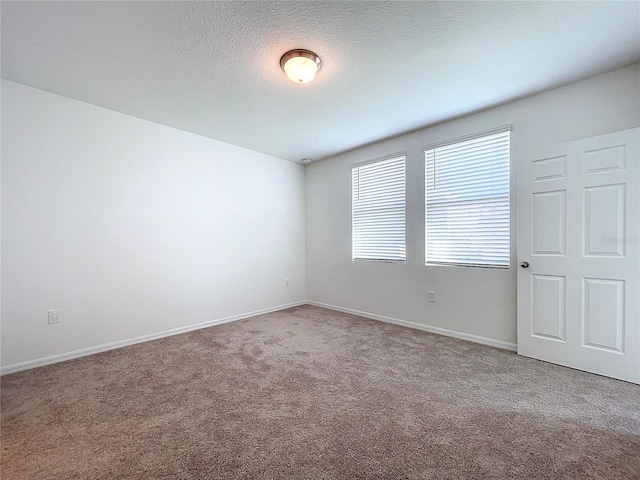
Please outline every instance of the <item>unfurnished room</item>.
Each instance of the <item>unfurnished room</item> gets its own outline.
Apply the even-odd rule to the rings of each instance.
[[[0,382],[0,475],[1,479],[640,479],[640,1],[1,1]]]

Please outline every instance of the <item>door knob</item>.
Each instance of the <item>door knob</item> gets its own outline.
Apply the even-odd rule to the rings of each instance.
[[[528,268],[529,266],[529,262],[525,261],[524,261],[520,263],[520,266],[523,268]]]

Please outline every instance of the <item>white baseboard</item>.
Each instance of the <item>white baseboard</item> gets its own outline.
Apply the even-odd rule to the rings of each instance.
[[[407,327],[441,335],[447,336],[512,351],[517,351],[517,344],[498,340],[490,338],[426,325],[418,323],[394,318],[348,308],[307,300],[307,304],[341,312],[348,313],[375,320]]]
[[[170,336],[176,335],[192,331],[248,318],[306,304],[306,300],[237,315],[222,318],[193,325],[186,326],[151,334],[109,343],[37,359],[0,367],[0,375],[8,374],[61,362],[89,355]]]
[[[8,374],[61,362],[114,349],[175,335],[248,318],[306,304],[328,309],[356,315],[375,320],[469,341],[490,346],[513,351],[517,350],[516,344],[479,336],[431,326],[357,310],[314,301],[301,301],[223,318],[201,323],[160,332],[73,351],[15,364],[0,367],[0,375]]]

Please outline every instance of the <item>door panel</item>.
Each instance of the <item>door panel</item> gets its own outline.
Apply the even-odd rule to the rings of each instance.
[[[565,277],[561,276],[543,275],[539,275],[533,274],[531,278],[532,293],[531,334],[535,336],[564,342],[566,334]]]
[[[584,174],[595,174],[613,170],[618,170],[626,168],[626,145],[617,145],[615,146],[608,147],[587,151],[585,151],[584,160]]]
[[[585,219],[584,244],[584,256],[611,256],[624,257],[624,242],[616,240],[625,238],[625,185],[621,184],[589,187],[584,189],[584,215]]]
[[[533,194],[532,212],[533,218],[533,243],[532,252],[538,255],[565,255],[566,245],[566,190],[543,192]]]
[[[559,364],[640,384],[640,170],[640,128],[581,140],[541,150],[519,166],[518,187],[518,261],[530,263],[527,269],[518,267],[518,353]]]
[[[583,312],[583,330],[584,334],[583,345],[589,347],[594,347],[618,353],[623,353],[624,337],[624,298],[625,282],[620,280],[583,278],[583,297],[584,301]]]

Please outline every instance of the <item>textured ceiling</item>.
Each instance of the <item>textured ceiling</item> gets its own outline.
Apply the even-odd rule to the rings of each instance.
[[[2,74],[3,78],[293,161],[306,157],[319,159],[378,140],[640,61],[640,2],[111,2],[1,2]],[[297,85],[286,78],[279,67],[279,57],[293,47],[313,50],[322,58],[323,68],[311,84]]]

